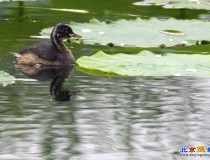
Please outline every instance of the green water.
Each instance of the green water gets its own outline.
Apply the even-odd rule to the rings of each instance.
[[[56,101],[51,92],[51,80],[39,81],[18,81],[11,85],[0,88],[0,160],[7,160],[128,160],[175,160],[188,158],[179,156],[179,149],[185,147],[210,146],[209,126],[210,82],[210,77],[163,77],[159,78],[143,77],[98,77],[90,76],[78,71],[74,70],[67,80],[62,84],[65,91],[71,93],[70,100],[65,102]],[[164,9],[159,6],[149,6],[141,7],[132,5],[133,0],[115,0],[111,1],[103,0],[99,1],[95,0],[57,0],[33,1],[31,2],[0,2],[0,70],[4,70],[17,78],[30,78],[15,68],[15,59],[11,52],[17,52],[32,44],[47,40],[30,37],[38,34],[44,28],[50,27],[60,22],[74,21],[79,22],[86,22],[90,19],[95,18],[102,20],[134,19],[138,17],[148,19],[152,17],[165,18],[173,17],[179,19],[198,19],[209,20],[209,11],[203,10],[175,9]],[[86,55],[90,55],[102,49],[108,53],[121,52],[123,48],[111,48],[103,46],[80,45],[74,44],[72,50],[76,58]],[[190,47],[183,51],[181,48],[169,50],[179,53],[185,52],[194,53],[209,52],[208,46]],[[57,11],[49,10],[49,8],[62,8],[88,10],[89,14]],[[126,48],[125,53],[138,53],[141,49],[132,49]],[[190,157],[190,159],[198,159],[198,157]],[[159,49],[150,49],[156,51]]]

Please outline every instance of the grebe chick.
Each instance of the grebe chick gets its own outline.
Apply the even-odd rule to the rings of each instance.
[[[63,41],[65,39],[73,37],[79,38],[82,37],[74,33],[72,29],[68,25],[64,24],[57,24],[53,29],[51,33],[50,40],[51,38],[51,43],[44,43],[36,44],[30,47],[23,50],[18,54],[15,56],[17,57],[16,61],[17,65],[34,65],[38,64],[43,65],[66,65],[73,64],[75,60],[73,55],[71,51],[65,45]]]

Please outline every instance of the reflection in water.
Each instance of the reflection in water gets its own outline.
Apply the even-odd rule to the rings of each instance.
[[[63,89],[63,83],[64,83],[66,78],[70,77],[74,71],[75,66],[74,65],[66,66],[45,66],[39,67],[24,65],[18,65],[17,68],[22,72],[31,78],[36,79],[40,81],[43,81],[52,80],[50,86],[50,95],[51,95],[53,100],[57,101],[61,101],[66,102],[64,101],[69,101],[71,96],[76,94],[76,92],[73,92],[66,90]]]
[[[23,1],[19,1],[18,3],[19,3],[18,17],[18,21],[21,22],[23,21],[24,13],[24,6]]]
[[[143,78],[137,77],[116,77],[112,78],[100,77],[91,77],[78,72],[74,72],[69,85],[73,84],[82,92],[68,103],[58,103],[48,99],[45,93],[49,91],[49,87],[47,83],[33,82],[18,82],[12,85],[0,89],[0,148],[0,159],[29,160],[45,160],[43,159],[59,160],[152,160],[156,159],[161,160],[170,160],[183,159],[179,155],[179,148],[191,146],[196,147],[200,145],[208,146],[210,142],[209,128],[210,118],[210,111],[209,107],[210,101],[210,78],[182,77]]]

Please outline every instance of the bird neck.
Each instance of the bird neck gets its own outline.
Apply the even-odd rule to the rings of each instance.
[[[51,39],[52,44],[56,49],[57,51],[66,56],[66,57],[69,62],[74,62],[75,60],[75,59],[73,55],[70,50],[66,47],[62,39],[57,37],[57,27],[55,27],[52,32],[51,35],[50,39]]]

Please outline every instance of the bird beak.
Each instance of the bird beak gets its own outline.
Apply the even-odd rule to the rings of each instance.
[[[79,35],[74,33],[69,34],[70,36],[78,39],[82,37],[82,36]]]

